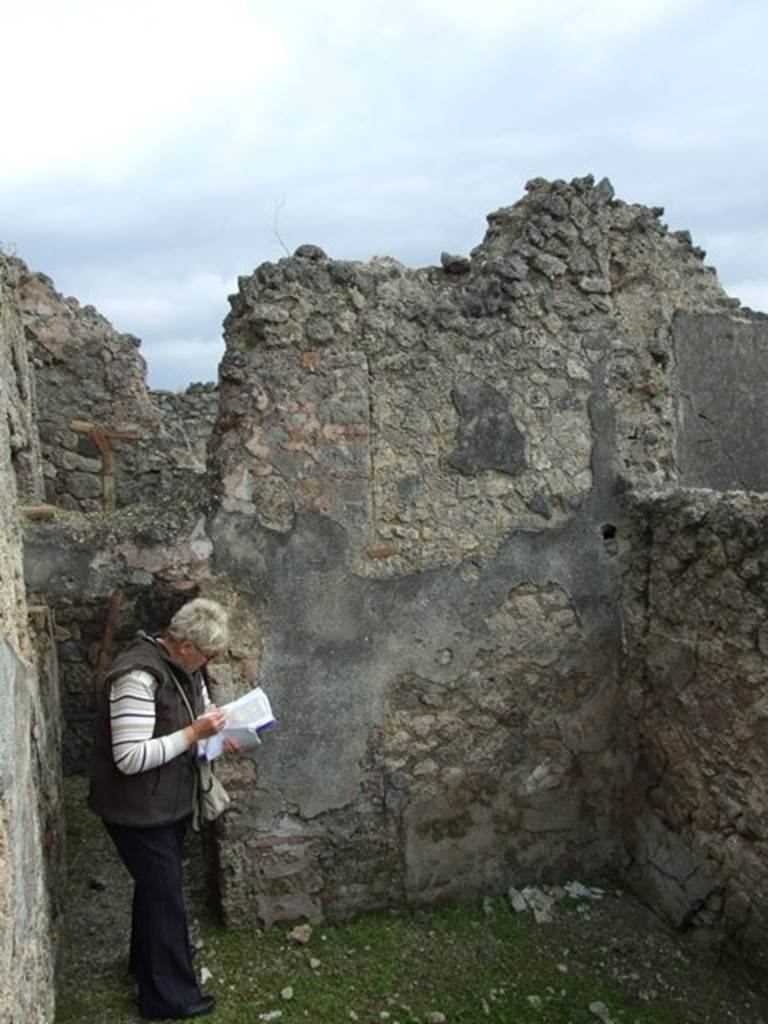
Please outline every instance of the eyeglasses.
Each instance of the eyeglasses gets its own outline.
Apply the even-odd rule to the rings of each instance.
[[[191,641],[189,641],[190,645],[195,648],[195,649],[203,659],[203,664],[206,665],[218,655],[218,650],[207,648],[209,649],[203,648]]]

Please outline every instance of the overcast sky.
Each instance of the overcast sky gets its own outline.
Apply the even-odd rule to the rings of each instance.
[[[304,241],[320,244],[332,257],[362,259],[385,253],[413,266],[435,264],[444,250],[465,254],[483,238],[486,213],[518,200],[529,177],[609,176],[620,199],[664,206],[670,229],[688,228],[731,294],[757,309],[768,310],[768,60],[768,2],[760,0],[323,0],[0,0],[0,34],[5,85],[0,140],[0,243],[52,278],[60,291],[95,305],[116,327],[140,336],[152,386],[171,388],[214,378],[222,349],[221,326],[237,276],[285,254],[277,234],[291,252]]]

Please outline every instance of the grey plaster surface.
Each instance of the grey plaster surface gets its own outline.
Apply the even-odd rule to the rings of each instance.
[[[768,404],[768,318],[721,314],[679,312],[672,323],[679,392],[678,406],[679,428],[677,441],[678,461],[683,485],[721,490],[768,490],[768,418],[764,415]]]
[[[452,390],[452,398],[460,418],[456,449],[447,460],[452,467],[467,475],[474,475],[486,469],[494,469],[513,475],[521,470],[525,462],[525,439],[511,416],[507,399],[495,389],[484,383],[475,381],[465,381],[456,384]]]
[[[4,712],[0,717],[0,796],[4,796],[10,791],[14,775],[15,722],[15,699],[17,674],[21,667],[18,658],[6,641],[4,636],[0,633],[0,698]]]
[[[15,827],[11,836],[8,853],[11,875],[15,882],[13,890],[12,924],[15,942],[23,943],[29,940],[40,895],[40,880],[35,877],[32,870],[39,862],[37,808],[31,799],[34,795],[29,786],[30,730],[30,694],[35,681],[30,668],[23,663],[0,634],[0,695],[4,712],[0,717],[0,802],[10,809],[9,818]]]
[[[278,787],[306,818],[353,801],[359,785],[368,730],[380,723],[387,685],[408,672],[439,683],[463,676],[484,644],[484,620],[519,582],[560,583],[571,596],[592,635],[613,633],[615,625],[608,566],[594,532],[577,523],[561,531],[516,533],[476,580],[464,579],[460,568],[381,580],[365,579],[344,574],[342,564],[322,564],[329,551],[312,547],[310,538],[318,539],[317,524],[301,514],[288,544],[239,517],[219,515],[213,530],[220,570],[230,571],[252,564],[254,593],[266,598],[269,618],[261,681],[272,696],[276,715],[282,722],[259,754],[260,783]],[[286,545],[305,553],[306,561],[293,561],[293,572],[285,572]],[[451,651],[450,665],[440,664],[439,651]]]

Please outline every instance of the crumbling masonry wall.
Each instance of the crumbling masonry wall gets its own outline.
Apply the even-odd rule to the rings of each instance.
[[[37,500],[43,483],[33,412],[33,380],[29,370],[22,327],[13,296],[16,268],[0,255],[0,503],[0,702],[4,711],[0,717],[0,1018],[13,1024],[51,1021],[53,1010],[53,967],[63,853],[63,831],[61,818],[59,715],[55,654],[50,613],[46,606],[28,607],[24,587],[19,503]]]
[[[20,260],[13,260],[15,292],[35,373],[37,393],[37,424],[42,446],[46,499],[61,508],[93,513],[166,497],[206,468],[206,448],[216,414],[217,398],[215,386],[195,384],[179,395],[146,389],[146,367],[136,338],[118,332],[91,306],[81,306],[75,298],[63,298],[46,275],[31,272]]]
[[[264,603],[268,618],[261,674],[287,721],[257,761],[257,786],[242,781],[238,804],[221,829],[224,907],[232,919],[344,912],[400,901],[427,901],[600,868],[620,858],[620,810],[639,749],[636,719],[624,688],[617,487],[672,487],[678,482],[673,326],[678,310],[727,315],[732,306],[686,234],[668,234],[655,211],[615,201],[609,185],[582,178],[571,183],[533,181],[523,202],[490,216],[487,237],[468,259],[445,256],[442,267],[413,271],[387,259],[361,264],[332,261],[313,245],[242,280],[225,327],[227,348],[221,367],[221,412],[213,442],[221,505],[210,523],[215,570]]]
[[[486,238],[469,257],[444,255],[441,266],[412,271],[392,260],[337,262],[312,245],[241,280],[226,327],[216,421],[205,474],[187,475],[168,500],[153,505],[147,488],[110,515],[65,500],[51,520],[27,523],[25,548],[26,585],[57,608],[59,651],[69,679],[68,728],[84,755],[93,682],[100,660],[136,625],[160,629],[175,605],[198,592],[222,599],[233,609],[236,640],[231,660],[216,667],[220,701],[245,690],[255,672],[271,696],[280,722],[253,759],[221,766],[234,804],[216,828],[222,906],[228,921],[240,923],[343,914],[382,906],[455,898],[617,866],[668,917],[754,948],[767,900],[758,844],[732,858],[730,832],[705,825],[703,777],[713,806],[724,807],[731,774],[707,776],[706,702],[676,707],[677,654],[656,635],[692,643],[698,621],[673,618],[674,596],[683,585],[666,562],[666,545],[686,544],[699,529],[681,514],[691,488],[768,490],[755,444],[733,446],[734,415],[744,436],[765,436],[763,381],[750,362],[765,349],[764,321],[727,297],[686,232],[669,233],[655,210],[615,200],[610,184],[586,178],[569,183],[534,180],[521,202],[490,215]],[[762,609],[736,552],[733,582],[708,592],[706,614],[728,621],[729,593],[747,589],[749,656],[728,665],[760,686],[762,650],[753,642]],[[754,714],[734,700],[722,710],[722,733],[760,730]],[[739,382],[739,400],[724,408],[710,382],[713,358],[719,375]],[[764,752],[756,748],[743,778],[764,797]],[[735,519],[752,517],[759,495],[738,508]],[[99,416],[115,426],[127,418],[108,408]],[[767,535],[762,520],[752,539],[758,549]],[[732,499],[719,492],[708,499],[715,507]]]
[[[648,563],[646,599],[639,610],[643,630],[634,637],[644,650],[645,664],[639,721],[639,758],[626,801],[623,831],[630,883],[677,926],[698,926],[711,940],[737,946],[764,971],[768,964],[768,930],[765,913],[768,890],[768,750],[765,742],[768,728],[768,615],[768,501],[765,495],[698,492],[638,500],[631,511],[645,526]]]

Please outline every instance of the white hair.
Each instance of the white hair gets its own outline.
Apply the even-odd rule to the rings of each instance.
[[[229,639],[228,616],[226,610],[218,602],[203,598],[196,598],[181,607],[171,619],[167,633],[178,642],[189,641],[200,649],[220,651],[227,647]]]

